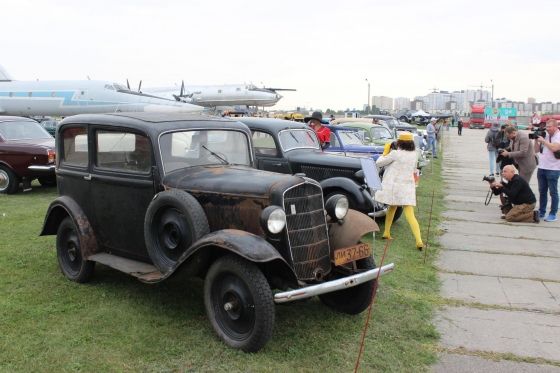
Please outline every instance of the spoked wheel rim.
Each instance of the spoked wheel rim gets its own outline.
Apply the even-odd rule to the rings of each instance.
[[[215,311],[215,318],[221,329],[228,337],[234,340],[242,341],[248,338],[251,334],[255,326],[256,316],[253,296],[247,285],[242,279],[235,275],[231,274],[223,274],[217,278],[212,285],[211,298],[212,305]]]
[[[0,169],[0,191],[4,191],[8,188],[9,184],[9,177],[6,171]]]
[[[62,258],[68,270],[74,273],[79,273],[82,267],[82,261],[81,250],[78,233],[73,229],[69,229],[64,232],[63,240],[61,242],[61,246]]]
[[[177,208],[171,207],[167,207],[160,210],[153,222],[155,230],[157,233],[158,241],[160,248],[160,253],[163,259],[168,262],[173,263],[177,261],[183,253],[186,248],[190,245],[190,240],[188,228],[185,216]]]

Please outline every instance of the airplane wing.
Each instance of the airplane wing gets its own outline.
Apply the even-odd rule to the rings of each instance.
[[[296,91],[296,89],[279,88],[265,87],[264,89],[271,91],[275,91],[273,92],[280,91]]]

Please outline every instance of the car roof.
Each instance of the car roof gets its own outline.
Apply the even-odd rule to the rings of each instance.
[[[331,129],[329,130],[338,131],[342,131],[346,130],[347,131],[357,132],[358,130],[355,128],[347,127],[338,125],[334,126],[326,125],[328,126],[323,126],[325,127]]]
[[[374,118],[383,119],[397,119],[393,116],[387,115],[368,115],[363,118],[370,119]]]
[[[232,118],[226,118],[211,116],[189,114],[167,113],[151,113],[135,112],[133,113],[88,114],[78,115],[68,117],[61,121],[59,127],[62,128],[68,124],[86,124],[117,125],[139,130],[150,134],[156,137],[161,133],[172,130],[201,128],[201,124],[204,128],[213,129],[239,129],[248,132],[248,128],[242,123]]]
[[[0,122],[15,121],[27,121],[37,123],[35,120],[25,117],[11,116],[0,116]]]
[[[266,130],[271,131],[276,133],[280,131],[288,128],[293,129],[311,129],[306,124],[299,122],[279,119],[271,118],[249,117],[244,117],[236,119],[243,123],[252,129],[259,130]]]

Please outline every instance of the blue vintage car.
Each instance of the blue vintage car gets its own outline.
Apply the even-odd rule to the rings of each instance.
[[[327,125],[326,127],[331,131],[330,147],[324,151],[348,156],[363,157],[367,156],[371,158],[375,161],[380,157],[384,150],[384,146],[368,145],[364,145],[357,129],[343,126],[331,126]]]

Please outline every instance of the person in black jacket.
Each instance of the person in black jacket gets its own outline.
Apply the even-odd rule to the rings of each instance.
[[[509,202],[512,206],[505,206],[501,209],[505,216],[506,221],[511,222],[530,222],[539,223],[540,220],[538,211],[533,209],[536,205],[536,198],[529,185],[525,180],[515,173],[515,167],[512,165],[506,165],[503,170],[503,178],[508,182],[504,184],[496,181],[490,184],[495,195],[498,195],[502,193],[506,195]]]

